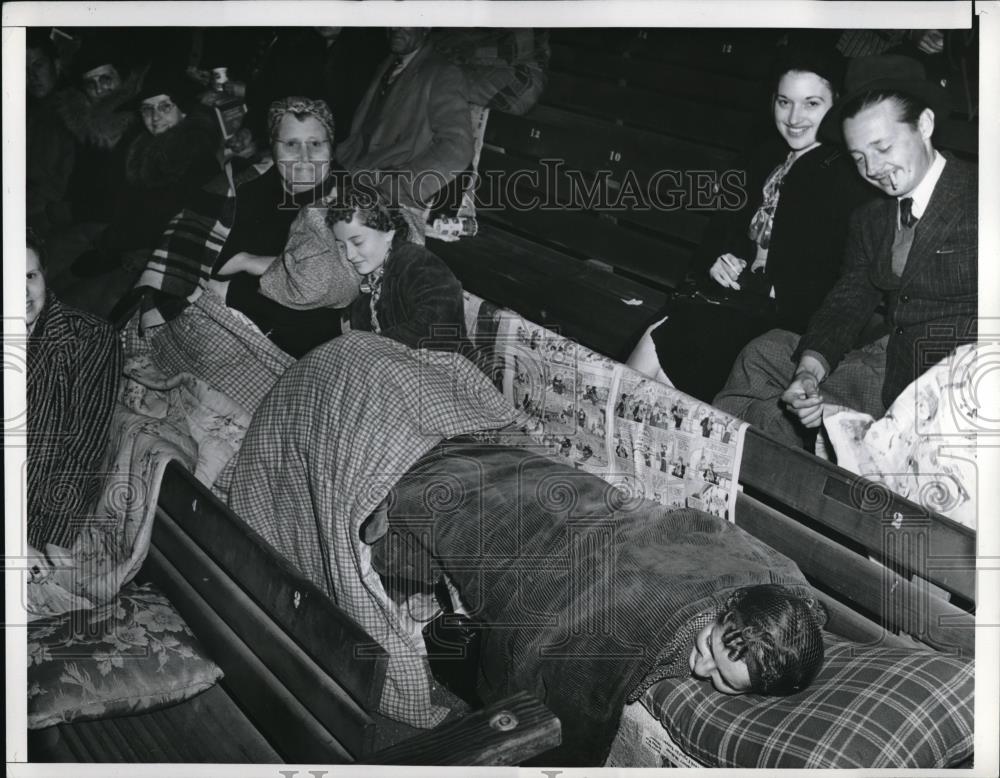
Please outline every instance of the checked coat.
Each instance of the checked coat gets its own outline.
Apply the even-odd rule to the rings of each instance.
[[[916,378],[961,343],[976,340],[977,274],[978,180],[975,166],[946,155],[947,161],[921,219],[916,223],[913,243],[901,278],[892,273],[892,245],[897,222],[896,198],[875,201],[855,211],[849,227],[842,275],[812,318],[793,358],[797,359],[805,349],[819,353],[827,362],[831,372],[850,349],[882,300],[887,306],[886,323],[889,329],[882,400],[886,408]]]

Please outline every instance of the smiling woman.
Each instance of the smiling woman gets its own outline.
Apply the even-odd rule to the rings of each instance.
[[[349,308],[350,329],[370,331],[392,338],[414,348],[428,347],[440,350],[457,350],[465,343],[464,305],[461,284],[444,262],[423,247],[408,242],[409,227],[399,208],[390,206],[384,196],[375,190],[347,187],[330,206],[327,217],[339,247],[352,265],[364,278],[362,293]]]
[[[629,366],[651,377],[667,378],[679,389],[710,403],[722,387],[738,352],[753,338],[775,327],[801,333],[838,276],[848,217],[854,208],[873,196],[855,172],[851,160],[838,145],[821,142],[818,132],[825,115],[831,110],[840,86],[843,63],[833,52],[794,49],[787,52],[772,72],[771,113],[776,133],[765,143],[731,168],[743,185],[742,206],[732,211],[720,205],[698,253],[689,287],[698,294],[675,297],[647,331],[629,358]]]

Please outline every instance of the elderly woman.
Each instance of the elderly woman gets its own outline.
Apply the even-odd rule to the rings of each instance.
[[[853,209],[872,196],[854,172],[852,160],[840,148],[822,143],[817,136],[820,123],[836,98],[842,64],[835,53],[794,50],[787,53],[774,72],[771,106],[776,135],[733,169],[746,171],[746,197],[740,209],[718,213],[700,248],[696,283],[700,294],[719,304],[682,305],[683,300],[668,305],[667,318],[649,327],[627,364],[652,378],[668,378],[679,389],[709,403],[722,386],[740,349],[755,337],[776,326],[800,333],[839,275],[848,219]]]
[[[147,74],[137,95],[135,107],[144,129],[129,145],[125,160],[125,185],[121,191],[112,221],[97,241],[95,250],[83,255],[73,266],[74,274],[85,277],[109,272],[119,266],[124,252],[152,250],[170,219],[185,205],[202,185],[222,171],[219,159],[222,141],[216,119],[197,104],[193,90],[179,73],[153,70]]]
[[[464,342],[465,332],[462,286],[445,263],[425,248],[409,242],[409,225],[398,207],[390,207],[382,193],[347,187],[329,207],[327,218],[336,239],[338,248],[363,278],[362,293],[349,308],[349,323],[352,330],[372,331],[400,342],[412,348],[430,347],[440,350],[458,350]]]
[[[273,159],[249,166],[233,165],[233,179],[221,175],[203,188],[191,204],[171,222],[138,285],[157,289],[143,318],[147,326],[175,319],[206,286],[223,298],[227,306],[247,316],[279,349],[296,358],[340,333],[340,312],[358,292],[358,276],[337,254],[322,217],[325,212],[324,199],[336,187],[330,172],[334,124],[328,107],[323,101],[291,96],[273,103],[269,115]],[[329,268],[321,282],[328,286],[290,301],[272,291],[266,282],[276,272],[285,271],[289,254]],[[275,270],[265,275],[273,262]]]
[[[108,442],[108,432],[122,367],[121,346],[111,325],[96,317],[62,304],[46,286],[42,246],[29,231],[26,256],[27,398],[28,446],[27,450],[28,542],[39,550],[49,543],[68,547],[90,512],[101,488],[99,472]]]

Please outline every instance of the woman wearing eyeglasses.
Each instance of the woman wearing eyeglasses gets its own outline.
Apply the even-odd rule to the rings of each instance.
[[[135,100],[135,109],[144,129],[128,146],[125,161],[125,185],[120,192],[112,221],[96,243],[98,248],[81,257],[73,266],[74,274],[85,277],[99,275],[124,265],[141,267],[169,221],[205,182],[220,172],[221,135],[214,116],[195,100],[195,85],[187,83],[182,74],[174,74],[153,68],[146,76]]]

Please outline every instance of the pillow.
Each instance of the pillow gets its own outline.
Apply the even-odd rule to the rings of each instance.
[[[755,695],[727,696],[716,693],[709,684],[693,679],[666,679],[648,688],[641,701],[686,753],[708,766],[756,768],[941,768],[961,762],[973,753],[974,666],[971,661],[929,650],[866,647],[826,634],[826,661],[813,686],[801,693],[782,698]]]
[[[106,606],[93,611],[75,611],[28,624],[28,728],[36,729],[71,721],[135,713],[187,699],[212,686],[223,675],[220,668],[202,655],[195,637],[164,596],[150,585],[128,585]]]

